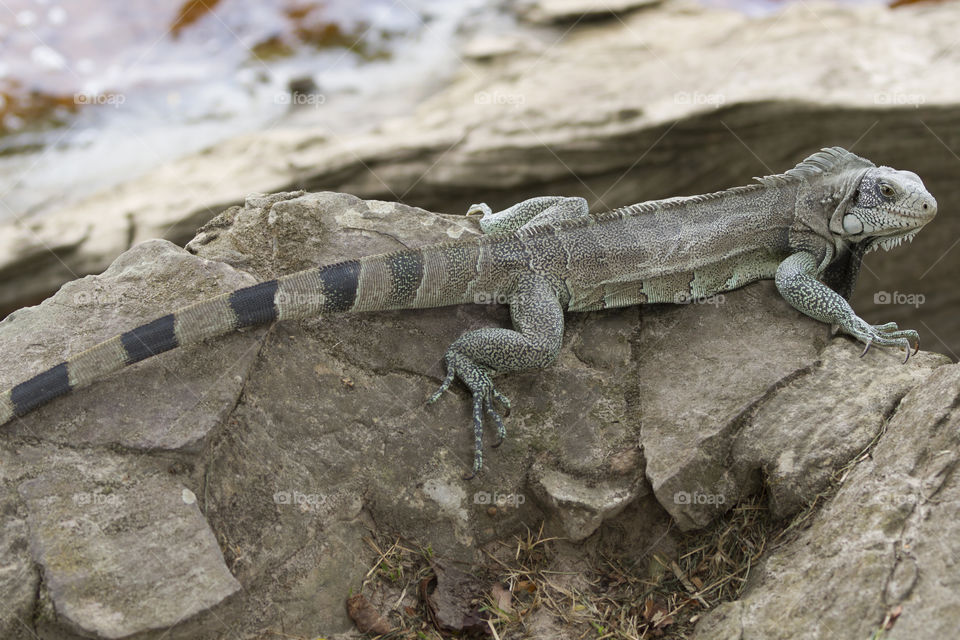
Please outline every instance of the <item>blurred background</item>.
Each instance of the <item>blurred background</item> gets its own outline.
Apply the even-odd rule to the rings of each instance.
[[[508,14],[487,0],[373,0],[275,1],[241,0],[188,0],[180,5],[139,0],[9,0],[0,11],[0,178],[5,188],[1,219],[41,213],[62,199],[76,197],[126,180],[159,164],[237,134],[278,126],[324,124],[344,135],[411,108],[455,70],[457,49],[469,32],[505,26]]]
[[[161,236],[183,245],[204,222],[251,192],[299,188],[340,190],[458,214],[479,200],[499,207],[541,193],[584,195],[596,211],[651,198],[704,192],[747,182],[750,176],[783,171],[822,146],[842,145],[879,163],[917,171],[940,202],[940,218],[909,247],[869,259],[854,305],[871,321],[896,320],[919,330],[929,348],[957,358],[960,347],[955,245],[960,229],[953,217],[960,163],[955,81],[958,10],[955,2],[822,2],[762,0],[533,0],[522,2],[487,0],[188,0],[179,4],[128,0],[5,0],[0,7],[0,315],[42,300],[70,279],[102,271],[121,251],[144,239]]]

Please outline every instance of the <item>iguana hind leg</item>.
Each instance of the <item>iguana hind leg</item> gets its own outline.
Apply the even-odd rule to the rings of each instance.
[[[495,388],[491,377],[503,373],[545,367],[555,361],[561,348],[563,331],[563,310],[556,291],[543,276],[527,274],[520,277],[516,289],[509,302],[514,329],[487,328],[466,332],[450,346],[445,355],[447,374],[441,386],[427,402],[432,403],[459,377],[469,389],[473,398],[473,420],[475,446],[472,476],[482,468],[482,442],[484,413],[491,419],[498,430],[498,446],[506,434],[503,419],[494,401],[509,409],[509,400]]]
[[[530,223],[536,224],[547,224],[566,219],[574,219],[590,215],[586,200],[579,197],[544,196],[527,199],[495,214],[486,203],[472,204],[466,215],[483,214],[479,222],[482,231],[488,235],[512,232]]]

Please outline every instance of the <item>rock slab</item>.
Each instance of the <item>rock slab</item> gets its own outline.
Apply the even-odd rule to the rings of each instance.
[[[662,540],[672,519],[688,530],[707,526],[767,481],[778,514],[785,517],[810,502],[873,441],[888,437],[910,397],[949,367],[941,356],[920,353],[907,366],[879,348],[859,359],[860,346],[790,308],[768,283],[759,283],[703,304],[648,306],[569,316],[559,362],[546,370],[502,377],[500,389],[514,400],[505,443],[487,454],[485,472],[473,482],[461,479],[473,459],[469,401],[459,385],[429,408],[424,403],[443,377],[442,354],[466,329],[509,324],[507,309],[488,305],[322,317],[244,332],[149,359],[46,406],[0,431],[0,502],[10,517],[0,535],[5,555],[0,584],[13,612],[1,624],[59,638],[144,636],[168,632],[173,637],[255,637],[277,632],[310,636],[350,630],[342,601],[359,590],[376,555],[364,540],[372,534],[407,537],[454,561],[476,562],[485,545],[545,526],[544,534],[587,543],[616,529],[630,549],[650,547],[640,531]],[[254,195],[204,226],[185,251],[161,240],[136,246],[104,274],[70,283],[52,299],[0,321],[0,375],[10,385],[98,341],[196,300],[311,266],[476,234],[475,220],[341,194],[297,192]],[[837,597],[838,608],[876,615],[874,603]],[[106,593],[104,584],[126,580],[138,598]],[[909,592],[909,562],[890,587]]]

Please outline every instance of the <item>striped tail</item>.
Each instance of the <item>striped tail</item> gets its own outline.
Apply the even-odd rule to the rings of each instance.
[[[58,397],[125,367],[166,351],[245,328],[281,320],[314,317],[324,313],[434,307],[471,302],[479,245],[473,240],[373,256],[310,269],[234,291],[184,308],[107,340],[5,391],[0,394],[0,425],[25,414]]]

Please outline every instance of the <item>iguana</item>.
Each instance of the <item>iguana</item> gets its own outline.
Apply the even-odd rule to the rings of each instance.
[[[445,351],[446,377],[428,402],[435,402],[457,377],[473,393],[474,473],[481,469],[484,414],[496,426],[499,446],[506,434],[501,411],[509,411],[510,401],[496,389],[491,378],[497,374],[547,366],[556,359],[561,347],[565,311],[588,311],[644,303],[671,303],[712,296],[761,279],[774,279],[779,292],[796,309],[820,321],[832,324],[866,344],[901,347],[909,360],[911,348],[919,350],[919,335],[890,323],[872,326],[856,315],[848,302],[864,254],[878,248],[889,249],[912,237],[936,215],[937,203],[915,173],[880,167],[837,146],[816,152],[785,173],[758,178],[755,183],[709,194],[649,201],[591,216],[584,198],[537,196],[495,214],[486,204],[472,205],[467,215],[482,214],[479,237],[319,266],[193,304],[92,347],[0,394],[0,425],[114,371],[165,351],[251,326],[330,313],[426,308],[494,300],[509,304],[513,328],[484,328],[464,333]]]

